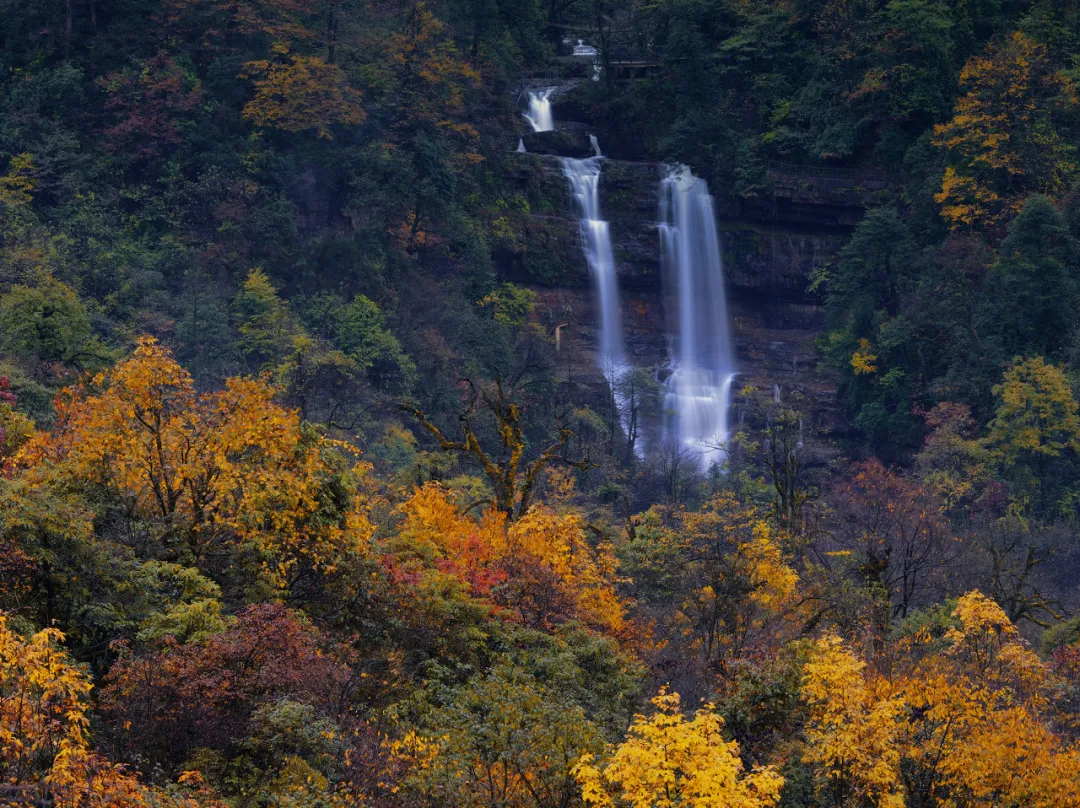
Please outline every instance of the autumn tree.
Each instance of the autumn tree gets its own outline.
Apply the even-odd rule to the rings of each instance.
[[[840,806],[872,805],[881,808],[902,808],[905,804],[900,784],[900,735],[904,701],[888,694],[888,684],[846,649],[836,635],[827,635],[815,643],[811,656],[804,669],[803,697],[810,711],[805,760],[822,771],[819,788],[830,796],[832,804]]]
[[[783,536],[750,509],[742,507],[731,497],[717,496],[699,512],[679,514],[676,529],[684,546],[682,558],[685,591],[678,619],[691,634],[708,664],[724,674],[732,661],[748,653],[760,643],[769,644],[784,633],[784,624],[796,607],[798,577],[782,547]]]
[[[842,552],[853,552],[864,582],[871,593],[885,600],[893,617],[903,617],[919,605],[929,600],[932,592],[943,585],[943,578],[955,553],[950,546],[949,528],[938,515],[938,504],[926,490],[884,467],[880,461],[872,460],[854,466],[852,479],[843,486],[835,500],[837,526],[834,532]]]
[[[916,466],[920,481],[940,503],[945,513],[957,516],[970,515],[979,507],[979,501],[997,488],[992,481],[994,458],[976,436],[976,423],[968,405],[949,402],[939,402],[924,416],[928,431],[921,450],[916,457]]]
[[[243,116],[256,125],[291,132],[315,130],[320,138],[332,139],[331,126],[360,125],[367,115],[361,106],[361,94],[349,85],[341,67],[326,62],[320,57],[289,53],[285,46],[274,46],[275,61],[259,60],[246,63],[240,77],[254,79],[254,97],[243,108]]]
[[[201,780],[197,772],[188,772],[184,779],[193,789],[187,792],[146,787],[123,768],[94,753],[90,745],[90,681],[83,670],[72,661],[63,648],[64,635],[58,629],[46,629],[24,639],[14,631],[7,616],[0,613],[0,767],[6,786],[19,792],[15,801],[50,799],[63,808],[95,808],[120,805],[141,808],[155,806],[166,808],[222,808],[222,804],[200,787]]]
[[[717,495],[698,512],[655,507],[631,520],[631,536],[620,545],[621,570],[633,580],[632,593],[655,608],[666,601],[672,605],[669,631],[684,636],[686,645],[672,645],[672,654],[682,666],[692,660],[719,677],[721,685],[732,685],[741,662],[774,653],[799,626],[800,604],[798,577],[786,548],[789,536],[769,523],[761,514],[741,504],[729,495]]]
[[[23,153],[12,156],[7,167],[7,173],[0,177],[0,205],[7,207],[20,207],[28,205],[32,199],[32,194],[36,185],[34,174],[33,156],[29,153]]]
[[[1046,46],[1017,32],[1001,41],[989,44],[984,55],[971,57],[960,74],[960,83],[968,92],[956,102],[953,119],[934,128],[934,144],[949,151],[949,163],[936,198],[944,218],[954,229],[971,227],[998,234],[1020,209],[1026,196],[1034,192],[1056,196],[1066,189],[1077,171],[1075,152],[1060,128],[1077,104],[1076,90],[1048,55]]]
[[[389,35],[378,42],[379,62],[371,67],[380,76],[378,101],[394,111],[387,130],[386,148],[378,164],[381,171],[390,167],[391,158],[402,172],[400,192],[390,225],[399,247],[409,254],[416,254],[427,245],[435,224],[454,208],[459,183],[469,168],[482,160],[478,150],[480,134],[465,114],[467,96],[480,85],[480,72],[460,55],[447,27],[422,0],[410,0],[387,21],[394,27]],[[380,193],[382,189],[365,187],[353,204],[360,207],[368,194]]]
[[[238,558],[246,556],[272,585],[282,587],[301,568],[331,571],[350,553],[362,552],[368,528],[352,487],[356,479],[331,442],[302,426],[296,413],[274,404],[275,388],[252,379],[230,379],[223,391],[199,395],[190,376],[153,339],[145,338],[130,358],[94,378],[89,386],[69,389],[58,405],[59,424],[51,434],[42,433],[22,450],[16,462],[28,480],[47,480],[52,474],[108,491],[122,503],[134,530],[149,529],[167,559],[206,564],[224,547]]]
[[[615,591],[615,561],[609,547],[591,545],[584,532],[581,518],[573,514],[560,515],[539,505],[512,523],[494,507],[477,520],[463,514],[438,486],[429,483],[399,507],[405,518],[393,535],[380,543],[384,566],[391,582],[409,585],[400,595],[415,606],[418,618],[424,611],[441,609],[441,601],[460,587],[467,596],[496,608],[505,619],[548,630],[571,619],[617,636],[626,626],[626,607]]]
[[[682,713],[679,695],[662,690],[652,701],[654,712],[651,716],[635,715],[626,740],[598,759],[591,753],[582,756],[574,770],[586,805],[601,808],[653,808],[657,806],[690,804],[731,806],[735,808],[766,808],[777,803],[784,780],[772,767],[761,767],[748,771],[740,757],[738,744],[724,739],[722,719],[707,705],[688,720]]]
[[[104,130],[108,149],[129,161],[169,157],[184,141],[184,124],[204,99],[202,84],[198,78],[179,64],[175,58],[162,50],[149,59],[99,79],[98,84],[107,94],[105,108],[114,121]]]
[[[0,464],[14,455],[19,448],[31,437],[34,431],[34,424],[32,420],[16,409],[18,398],[10,389],[10,381],[8,377],[0,376]]]
[[[1039,357],[1023,360],[1017,357],[993,390],[997,402],[985,441],[988,448],[995,452],[1004,464],[1003,480],[1007,483],[1010,496],[1019,509],[1032,508],[1035,515],[1044,514],[1064,497],[1068,497],[1068,470],[1075,465],[1080,444],[1080,414],[1069,383],[1061,369]]]
[[[954,806],[981,805],[989,800],[1012,805],[1053,806],[1071,800],[1078,783],[1080,751],[1055,734],[1047,711],[1048,669],[1027,646],[999,606],[975,590],[958,599],[945,625],[922,626],[901,637],[902,653],[890,667],[882,658],[869,665],[834,635],[819,640],[805,669],[804,696],[811,710],[804,756],[814,766],[821,787],[832,792],[836,804],[900,806],[946,800]]]
[[[199,50],[206,49],[212,53],[217,50],[236,51],[247,45],[266,45],[274,43],[296,44],[312,42],[316,37],[316,18],[312,4],[301,0],[167,0],[161,7],[160,19],[167,29],[178,33],[193,43]]]
[[[350,671],[335,659],[327,640],[295,614],[276,604],[245,608],[231,625],[182,643],[170,635],[149,646],[148,654],[137,654],[128,646],[109,674],[101,698],[117,744],[125,752],[151,757],[156,763],[173,770],[186,761],[196,748],[236,752],[240,743],[255,731],[260,708],[285,700],[326,710],[334,707],[349,679]]]
[[[287,304],[283,301],[267,275],[261,268],[256,267],[249,271],[233,302],[233,312],[240,337],[239,344],[241,350],[255,369],[260,371],[272,369],[288,352],[292,346],[292,338],[297,331],[296,323],[291,318]]]
[[[1012,465],[1024,458],[1057,457],[1066,451],[1080,450],[1080,418],[1077,413],[1078,407],[1067,380],[1060,369],[1038,357],[1026,360],[1018,360],[1007,370],[1001,383],[994,388],[999,403],[989,427],[988,444],[1002,453],[1006,463]]]

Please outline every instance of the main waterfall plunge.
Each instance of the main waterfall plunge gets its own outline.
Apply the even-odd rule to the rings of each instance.
[[[723,270],[712,197],[704,180],[693,176],[687,167],[677,167],[661,181],[660,230],[666,281],[674,291],[678,302],[677,330],[673,338],[671,373],[665,384],[665,435],[700,453],[704,467],[723,461],[725,452],[721,447],[729,438],[727,421],[735,370],[725,296]]]
[[[668,293],[676,298],[678,315],[672,338],[672,352],[664,392],[663,434],[666,440],[678,442],[699,455],[702,469],[724,460],[728,431],[728,415],[735,369],[725,297],[723,270],[713,203],[706,181],[694,176],[687,167],[676,167],[661,181],[660,210],[661,259]],[[589,135],[596,156],[584,159],[563,158],[562,164],[580,213],[583,248],[598,291],[600,316],[598,362],[621,410],[624,404],[616,390],[620,378],[630,367],[626,354],[616,269],[608,222],[601,218],[599,189],[603,159],[596,137]],[[549,96],[554,87],[527,92],[528,108],[523,114],[535,133],[555,129]]]

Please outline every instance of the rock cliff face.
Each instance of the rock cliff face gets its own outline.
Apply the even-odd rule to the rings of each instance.
[[[764,408],[750,404],[756,397],[762,404],[778,393],[787,401],[797,397],[805,414],[807,439],[843,437],[850,429],[842,414],[834,374],[819,365],[813,343],[825,326],[821,298],[807,290],[813,271],[833,261],[865,209],[884,188],[855,187],[848,178],[791,177],[781,172],[771,172],[769,193],[757,200],[726,199],[717,193],[717,215],[739,372],[738,388],[752,388],[755,392],[735,397],[732,424]],[[507,278],[532,286],[538,294],[538,313],[545,326],[560,327],[560,350],[569,373],[580,383],[604,383],[594,361],[598,327],[592,279],[582,251],[577,215],[559,157],[551,154],[507,154],[507,175],[530,207],[513,247],[499,253],[501,269]],[[669,318],[676,308],[667,297],[661,266],[658,217],[661,165],[610,159],[604,161],[599,190],[602,215],[609,221],[620,289],[627,352],[635,365],[661,371],[668,361]]]

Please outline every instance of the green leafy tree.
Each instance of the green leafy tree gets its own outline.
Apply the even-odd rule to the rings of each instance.
[[[997,260],[987,274],[975,320],[978,349],[1000,366],[1014,356],[1039,354],[1051,357],[1060,356],[1074,334],[1079,288],[1076,281],[1077,243],[1069,232],[1065,218],[1044,195],[1032,195],[1010,225]]]
[[[398,394],[407,391],[414,380],[415,366],[392,331],[387,326],[384,313],[376,303],[364,295],[357,295],[348,303],[336,295],[318,295],[309,301],[304,310],[306,320],[315,331],[324,335],[334,346],[355,363],[360,372],[365,372],[378,389]]]
[[[241,350],[253,367],[260,369],[268,369],[281,361],[291,346],[291,337],[296,329],[287,307],[263,270],[255,267],[249,273],[233,304],[233,310],[240,338],[239,342]]]
[[[14,356],[37,373],[47,373],[48,366],[63,366],[83,370],[97,368],[109,357],[109,353],[93,333],[90,311],[74,290],[51,277],[47,276],[34,286],[16,285],[0,298],[0,349]]]
[[[433,712],[425,722],[430,729],[398,747],[400,754],[424,761],[406,781],[407,788],[417,796],[422,806],[456,805],[465,808],[558,808],[577,803],[578,787],[571,770],[584,753],[598,754],[603,748],[603,738],[577,705],[565,703],[557,694],[539,685],[531,676],[504,665],[462,687],[444,707]]]
[[[910,404],[912,389],[912,325],[903,305],[912,291],[917,274],[915,244],[903,220],[890,208],[877,208],[869,211],[842,252],[836,270],[827,276],[826,308],[831,328],[825,338],[824,347],[833,364],[841,370],[849,406],[856,418],[856,423],[867,435],[874,447],[907,442],[914,426]]]

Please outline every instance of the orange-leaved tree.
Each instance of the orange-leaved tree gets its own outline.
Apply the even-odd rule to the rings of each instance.
[[[478,520],[464,515],[439,487],[431,483],[415,493],[400,509],[405,518],[394,532],[380,544],[384,566],[392,582],[408,585],[404,594],[413,605],[428,604],[446,596],[451,581],[469,598],[482,600],[503,613],[506,618],[546,628],[574,619],[599,630],[618,635],[626,626],[626,607],[615,591],[615,560],[608,545],[593,546],[587,539],[581,518],[574,514],[559,514],[541,506],[534,507],[523,518],[511,523],[493,506]]]
[[[366,467],[349,468],[339,446],[302,424],[297,413],[275,404],[276,389],[261,379],[229,378],[223,391],[198,394],[189,374],[151,338],[143,338],[132,356],[92,379],[88,385],[67,389],[57,402],[58,424],[51,433],[38,433],[15,458],[16,472],[43,483],[57,479],[109,493],[130,521],[132,536],[149,534],[167,559],[203,565],[216,555],[246,554],[255,559],[267,581],[276,587],[286,587],[291,575],[305,568],[333,573],[350,553],[363,553],[371,529],[356,487]]]
[[[358,125],[364,121],[366,114],[361,106],[361,93],[350,86],[342,69],[317,57],[288,52],[287,46],[275,45],[273,49],[278,58],[274,60],[257,60],[246,63],[240,77],[254,79],[255,96],[243,107],[243,116],[258,126],[274,128],[289,132],[316,131],[321,138],[331,139],[330,127],[334,125]]]

